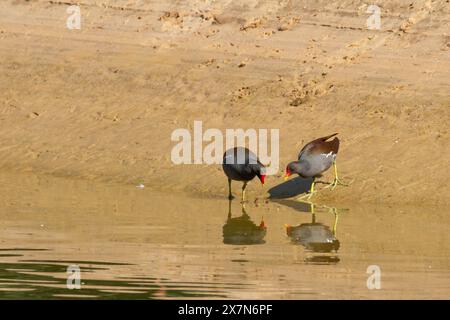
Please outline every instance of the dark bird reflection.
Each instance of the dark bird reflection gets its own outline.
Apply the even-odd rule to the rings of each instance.
[[[311,222],[305,223],[295,226],[285,225],[287,234],[293,243],[302,245],[310,253],[305,260],[307,262],[321,264],[333,264],[339,262],[340,260],[336,253],[337,253],[340,247],[340,242],[337,238],[338,210],[337,208],[322,205],[320,206],[310,202],[286,201],[277,201],[280,203],[293,207],[299,211],[311,213]],[[332,227],[329,226],[317,221],[316,214],[317,206],[321,209],[325,209],[325,211],[334,215],[334,222]]]
[[[231,207],[231,201],[229,201],[229,207],[227,220],[223,227],[223,240],[224,244],[243,245],[250,245],[261,244],[265,243],[264,238],[266,234],[266,226],[263,219],[261,221],[259,225],[255,224],[247,213],[245,208],[245,204],[241,204],[242,216],[232,218]]]
[[[335,216],[335,222],[333,229],[321,223],[316,222],[316,214],[312,213],[312,223],[304,223],[297,226],[286,226],[287,235],[291,238],[292,242],[301,244],[308,250],[315,252],[337,252],[340,246],[340,241],[335,237],[336,233],[337,213]]]

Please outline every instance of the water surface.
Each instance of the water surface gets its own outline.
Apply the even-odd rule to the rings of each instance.
[[[445,208],[421,207],[404,207],[348,204],[344,205],[317,204],[313,209],[311,205],[288,200],[249,202],[244,209],[238,201],[229,202],[225,197],[203,197],[196,195],[169,195],[128,185],[116,185],[25,174],[1,173],[0,178],[0,298],[51,299],[166,299],[183,298],[268,299],[405,298],[450,298],[450,211]],[[380,266],[381,274],[381,289],[367,289],[367,268],[372,265]],[[76,265],[81,269],[81,289],[67,289],[67,267]]]

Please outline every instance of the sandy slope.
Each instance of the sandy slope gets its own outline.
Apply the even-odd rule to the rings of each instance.
[[[367,5],[362,1],[250,1],[246,7],[234,0],[214,1],[81,1],[82,30],[65,29],[67,2],[9,0],[0,2],[0,166],[6,170],[33,171],[68,176],[133,183],[143,182],[154,189],[199,192],[222,197],[227,184],[219,166],[174,166],[170,160],[171,132],[178,128],[192,128],[193,120],[202,120],[205,128],[280,128],[281,171],[288,161],[295,158],[302,143],[322,135],[339,131],[342,143],[339,159],[340,169],[345,181],[353,180],[352,186],[322,193],[321,198],[342,201],[384,201],[394,203],[450,203],[448,187],[450,158],[449,126],[450,120],[450,43],[449,28],[450,4],[447,0],[425,1],[374,1],[382,7],[382,30],[366,31]],[[282,182],[281,178],[271,177],[263,190],[256,182],[250,186],[253,197]]]

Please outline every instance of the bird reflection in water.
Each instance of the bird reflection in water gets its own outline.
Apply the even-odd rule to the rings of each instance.
[[[247,213],[245,208],[245,204],[241,204],[242,216],[232,218],[231,207],[231,201],[229,201],[229,208],[227,220],[223,227],[223,240],[224,244],[244,245],[248,245],[261,244],[265,243],[264,237],[265,237],[267,228],[262,217],[259,225],[255,224]]]
[[[340,247],[340,243],[336,236],[337,225],[338,221],[338,213],[337,208],[333,208],[322,206],[334,215],[334,222],[332,228],[328,226],[316,221],[316,213],[315,211],[316,205],[310,202],[312,219],[311,223],[303,223],[297,226],[285,225],[287,235],[290,237],[292,242],[304,246],[306,250],[314,254],[308,256],[304,261],[314,263],[323,263],[325,264],[336,263],[340,261],[339,257],[336,254]],[[327,253],[333,253],[330,255]]]

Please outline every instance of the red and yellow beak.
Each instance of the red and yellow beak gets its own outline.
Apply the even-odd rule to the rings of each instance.
[[[262,219],[259,227],[263,229],[266,229],[267,228],[265,224],[263,217]]]
[[[285,181],[288,180],[292,173],[291,174],[290,170],[286,169],[284,179]]]
[[[287,224],[284,225],[284,226],[286,230],[286,233],[289,237],[290,233],[290,232],[292,228],[293,227]]]

